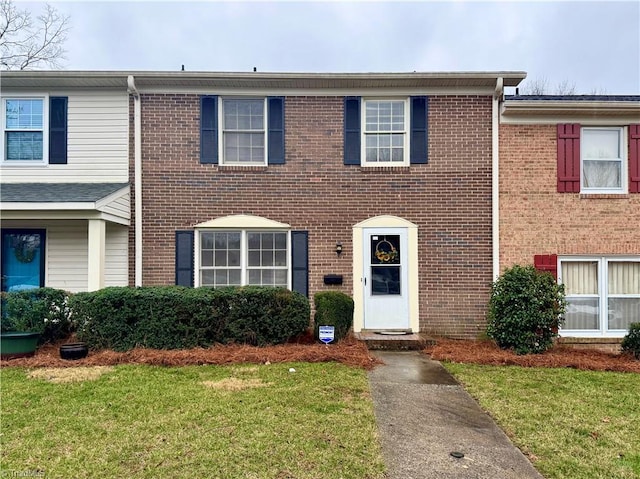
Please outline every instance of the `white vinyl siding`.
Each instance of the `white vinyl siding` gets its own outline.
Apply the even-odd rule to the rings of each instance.
[[[104,206],[100,208],[100,211],[122,218],[131,218],[130,194],[128,193]]]
[[[107,223],[106,229],[105,266],[105,287],[112,286],[128,286],[128,273],[129,269],[128,256],[128,239],[129,227]]]
[[[70,221],[69,222],[38,225],[45,228],[47,241],[46,254],[46,265],[45,286],[61,289],[72,292],[87,291],[88,273],[88,254],[87,221]]]
[[[25,170],[31,182],[129,182],[128,156],[129,146],[129,98],[126,92],[72,92],[57,91],[48,93],[52,96],[68,96],[68,163],[64,165],[51,165],[36,167],[22,167],[3,164],[1,171],[3,182],[25,182]],[[3,93],[3,97],[11,97],[10,93]]]
[[[71,292],[80,292],[87,291],[88,277],[88,222],[84,220],[66,220],[62,221],[50,220],[38,221],[16,220],[2,222],[3,228],[37,228],[46,230],[45,263],[45,286],[61,289]],[[105,286],[128,286],[128,227],[107,222],[106,226],[105,265]]]

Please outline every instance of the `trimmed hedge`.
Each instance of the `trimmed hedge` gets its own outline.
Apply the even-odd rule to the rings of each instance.
[[[503,349],[512,349],[518,354],[540,353],[546,351],[552,344],[564,319],[562,318],[566,305],[563,285],[557,283],[551,273],[538,271],[532,266],[516,265],[506,271],[493,283],[489,305],[487,334]]]
[[[335,291],[325,291],[314,294],[314,301],[316,311],[314,317],[314,335],[317,340],[319,336],[319,326],[334,326],[335,330],[335,341],[339,341],[345,337],[352,326],[353,322],[354,304],[353,299],[349,296],[341,292]]]
[[[32,332],[40,333],[39,344],[56,341],[68,337],[74,328],[71,319],[71,311],[68,305],[70,294],[63,290],[46,287],[20,291],[4,292],[1,295],[3,309],[1,327],[2,332],[9,331]]]
[[[309,325],[310,308],[307,298],[297,293],[281,288],[255,287],[231,288],[189,288],[177,286],[162,286],[158,287],[112,287],[93,292],[75,294],[70,301],[78,327],[78,338],[93,348],[105,348],[121,351],[142,347],[157,349],[180,349],[209,346],[216,343],[240,342],[256,345],[279,344],[304,331]]]

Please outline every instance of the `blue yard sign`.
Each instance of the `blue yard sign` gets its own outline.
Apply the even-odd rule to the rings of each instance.
[[[335,337],[335,330],[334,326],[319,326],[319,340],[324,343],[327,344],[333,341]]]

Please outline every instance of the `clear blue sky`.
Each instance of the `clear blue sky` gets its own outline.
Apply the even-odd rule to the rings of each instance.
[[[72,30],[68,36],[66,70],[179,70],[183,64],[190,71],[251,71],[254,67],[263,72],[372,72],[521,70],[528,72],[528,80],[547,80],[550,94],[561,81],[574,85],[577,93],[640,94],[640,1],[618,1],[490,2],[466,1],[362,2],[331,1],[327,2],[244,1],[158,2],[142,1],[120,2],[51,2],[54,7],[71,17]],[[18,1],[18,6],[39,12],[43,3]]]

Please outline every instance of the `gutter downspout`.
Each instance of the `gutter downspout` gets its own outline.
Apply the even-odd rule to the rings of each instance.
[[[492,251],[493,279],[494,281],[500,276],[500,265],[499,210],[499,136],[500,102],[503,95],[503,77],[498,77],[496,83],[495,91],[493,96],[492,109]]]
[[[135,85],[134,75],[129,75],[127,80],[128,86],[128,93],[132,95],[134,99],[134,208],[135,212],[134,217],[134,250],[135,254],[134,261],[134,286],[142,286],[143,245],[142,236],[142,156],[141,133],[141,102],[140,95]]]

